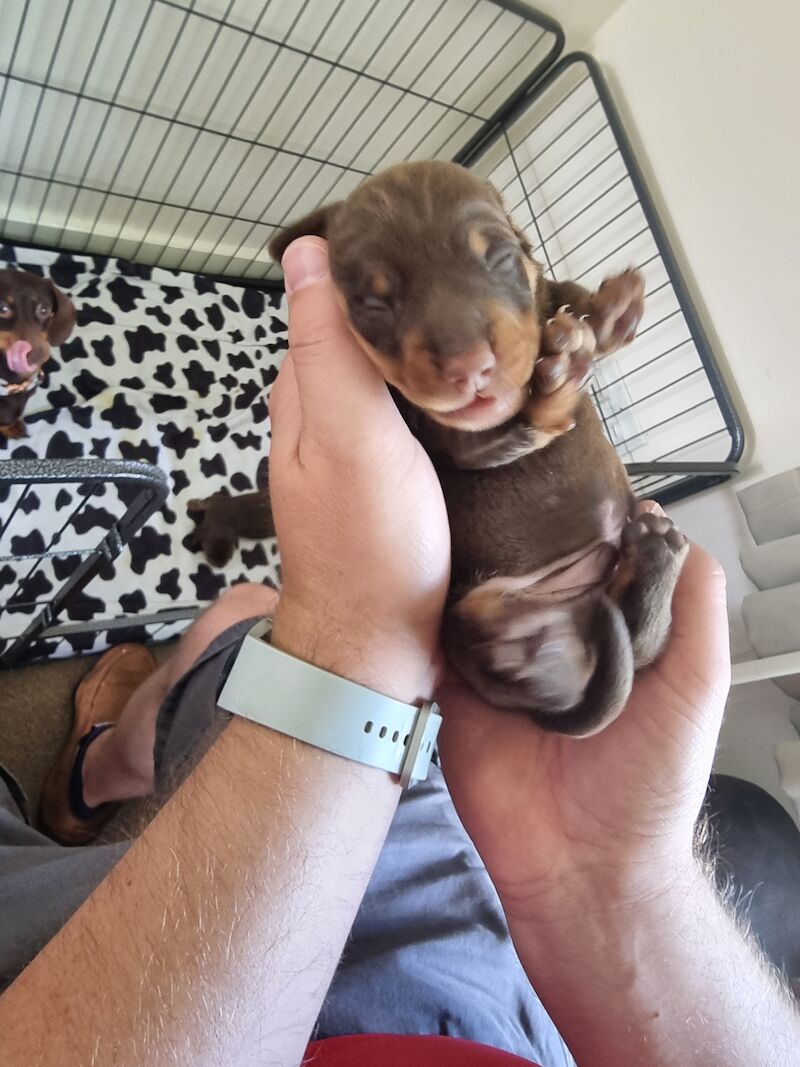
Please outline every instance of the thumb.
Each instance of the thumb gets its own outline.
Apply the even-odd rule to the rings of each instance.
[[[338,295],[329,271],[327,242],[315,237],[303,237],[289,244],[282,261],[289,306],[289,345],[302,414],[303,431],[330,441],[346,438],[350,427],[359,427],[363,433],[364,420],[385,419],[386,405],[393,406],[383,379],[369,361],[352,334],[341,310]]]

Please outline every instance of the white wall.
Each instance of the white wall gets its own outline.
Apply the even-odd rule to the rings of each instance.
[[[690,278],[693,274],[710,325],[753,430],[751,473],[774,473],[800,463],[800,332],[798,328],[800,265],[800,117],[800,68],[796,47],[800,34],[800,5],[791,0],[766,0],[755,7],[733,0],[626,0],[597,31],[589,47],[603,65],[627,127],[641,155],[652,188],[665,208]]]
[[[627,0],[601,25],[587,47],[600,61],[683,266],[745,424],[748,447],[738,485],[800,464],[800,335],[794,318],[800,311],[800,117],[800,68],[795,51],[800,32],[800,5],[790,0],[767,0],[755,7],[733,0]],[[734,691],[727,711],[717,768],[758,782],[789,806],[779,787],[773,755],[774,743],[798,737],[789,721],[790,701],[769,681]],[[738,659],[749,654],[739,612],[742,595],[752,588],[738,565],[738,546],[747,535],[732,488],[718,489],[670,509],[685,531],[721,559],[728,574],[733,653]]]
[[[599,28],[606,22],[613,12],[623,4],[626,0],[541,0],[524,0],[529,6],[557,20],[564,29],[566,38],[566,52],[585,48],[588,42]]]

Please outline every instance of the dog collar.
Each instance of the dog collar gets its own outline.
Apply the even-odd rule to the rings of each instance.
[[[19,383],[0,382],[0,397],[16,395],[29,392],[36,388],[44,376],[44,371],[41,369]]]

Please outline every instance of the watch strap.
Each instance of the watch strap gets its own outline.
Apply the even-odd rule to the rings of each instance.
[[[441,721],[436,704],[425,703],[420,707],[400,702],[285,653],[269,644],[270,619],[258,623],[245,638],[218,699],[219,706],[228,711],[340,756],[399,775],[403,786],[426,777]]]

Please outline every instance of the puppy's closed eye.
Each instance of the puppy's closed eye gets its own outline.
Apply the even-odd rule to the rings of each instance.
[[[512,272],[517,268],[519,261],[519,247],[507,241],[491,241],[487,249],[484,257],[487,267],[494,272]]]
[[[358,295],[353,298],[353,304],[356,309],[366,312],[373,313],[387,313],[392,311],[392,301],[387,297],[380,296],[373,294],[367,294],[365,295]]]

